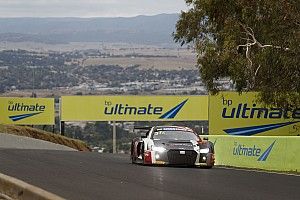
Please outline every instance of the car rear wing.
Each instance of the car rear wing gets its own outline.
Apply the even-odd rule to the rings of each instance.
[[[149,135],[148,134],[152,127],[148,127],[138,126],[134,126],[134,130],[143,130],[143,133],[141,133],[141,138],[145,138]],[[145,132],[146,131],[148,132]]]
[[[134,126],[134,130],[151,130],[152,127],[140,126]]]

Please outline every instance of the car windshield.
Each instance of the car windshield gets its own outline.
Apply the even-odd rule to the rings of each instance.
[[[153,135],[153,139],[156,140],[160,140],[164,139],[171,140],[199,140],[199,138],[193,132],[178,130],[173,131],[171,130],[158,130],[160,131],[155,131]]]

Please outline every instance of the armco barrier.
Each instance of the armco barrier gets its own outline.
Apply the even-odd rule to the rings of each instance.
[[[271,170],[286,171],[293,171],[300,172],[300,137],[296,136],[226,136],[208,135],[209,140],[215,144],[215,151],[216,165],[230,166],[237,167]]]
[[[3,174],[0,174],[0,194],[5,195],[6,198],[3,199],[25,200],[64,200],[64,199],[58,196],[31,185],[19,180],[12,177],[7,176]]]

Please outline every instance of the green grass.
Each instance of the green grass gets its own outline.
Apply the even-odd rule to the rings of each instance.
[[[73,139],[63,136],[56,134],[50,133],[42,130],[29,127],[25,126],[7,125],[1,125],[0,123],[0,133],[4,133],[22,136],[43,140],[62,145],[67,146],[80,151],[90,151],[89,146],[88,148],[87,144],[82,141]]]

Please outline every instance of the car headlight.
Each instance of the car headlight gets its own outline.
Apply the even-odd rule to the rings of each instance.
[[[161,147],[153,146],[152,149],[153,151],[157,151],[157,152],[161,153],[167,150],[163,147]]]
[[[209,148],[203,148],[205,149],[200,149],[200,153],[209,153]]]

